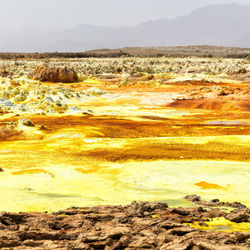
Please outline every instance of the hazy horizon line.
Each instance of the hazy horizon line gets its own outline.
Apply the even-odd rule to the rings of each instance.
[[[233,1],[229,3],[225,3],[211,4],[200,7],[194,9],[188,13],[184,15],[180,15],[172,18],[163,17],[159,18],[145,20],[132,25],[113,25],[94,24],[88,23],[77,23],[73,25],[64,28],[62,27],[53,27],[49,28],[38,26],[40,25],[28,25],[18,28],[10,27],[12,28],[7,28],[0,26],[1,31],[2,30],[15,31],[19,31],[21,30],[30,28],[30,29],[34,28],[46,31],[60,31],[66,29],[71,29],[81,25],[100,27],[104,27],[116,29],[117,28],[129,28],[138,26],[145,23],[152,22],[160,20],[174,20],[184,16],[187,16],[200,9],[201,9],[214,6],[236,5],[241,6],[250,6],[250,2],[249,4],[241,4],[234,1]]]

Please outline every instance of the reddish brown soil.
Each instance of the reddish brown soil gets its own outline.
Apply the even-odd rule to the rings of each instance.
[[[250,111],[250,87],[246,84],[217,84],[213,86],[203,86],[205,85],[194,86],[197,84],[190,84],[193,86],[188,86],[179,90],[179,92],[185,96],[180,100],[176,100],[172,103],[166,106],[170,107],[190,109],[200,109],[215,110],[226,111],[224,110],[233,111]]]

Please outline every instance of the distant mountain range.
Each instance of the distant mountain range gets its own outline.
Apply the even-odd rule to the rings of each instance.
[[[149,21],[136,26],[115,28],[111,27],[82,24],[76,26],[70,29],[58,30],[45,30],[34,27],[29,27],[17,31],[9,30],[0,30],[0,51],[5,52],[46,52],[63,51],[73,52],[84,51],[93,49],[150,46],[171,46],[194,45],[201,45],[206,44],[224,46],[232,46],[250,48],[250,5],[243,6],[233,3],[229,4],[213,5],[200,8],[187,15],[173,19],[162,19],[153,21]]]

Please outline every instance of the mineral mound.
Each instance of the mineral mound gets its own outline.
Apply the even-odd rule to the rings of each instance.
[[[76,72],[73,68],[66,68],[68,67],[60,68],[56,68],[50,67],[46,65],[39,65],[41,66],[37,66],[30,74],[31,77],[35,80],[37,80],[45,82],[53,82],[72,83],[78,81],[78,76]]]

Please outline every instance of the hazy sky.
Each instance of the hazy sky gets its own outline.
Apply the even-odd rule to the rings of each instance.
[[[1,12],[0,17],[0,28],[20,28],[28,26],[37,26],[43,28],[67,28],[72,27],[78,24],[97,24],[113,26],[128,26],[137,24],[144,21],[162,18],[172,18],[186,14],[199,7],[206,5],[235,2],[241,4],[250,4],[250,0],[167,0],[0,0],[0,8]]]

